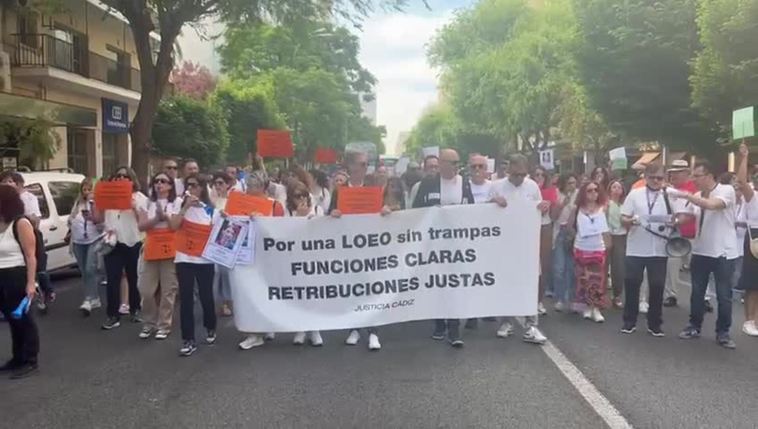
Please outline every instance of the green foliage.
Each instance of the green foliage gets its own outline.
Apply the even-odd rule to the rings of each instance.
[[[271,85],[257,84],[239,80],[222,82],[211,96],[211,104],[219,109],[223,114],[226,121],[229,138],[229,145],[226,152],[226,161],[238,163],[248,158],[248,154],[255,150],[256,134],[258,129],[284,129],[285,123],[273,98],[273,89]]]
[[[61,147],[61,137],[52,129],[53,124],[42,118],[38,118],[31,120],[27,119],[3,122],[0,126],[0,146],[19,148],[19,165],[27,166],[35,170],[48,168],[49,162]]]
[[[222,111],[205,101],[183,96],[176,96],[163,100],[160,104],[152,132],[153,136],[153,149],[155,154],[165,156],[191,157],[195,159],[202,165],[207,166],[216,165],[223,160],[223,155],[228,145],[229,137],[226,127],[226,122]]]
[[[731,125],[731,112],[739,108],[758,104],[758,0],[699,0],[697,22],[703,48],[698,54],[693,64],[691,80],[693,105],[707,118],[718,126],[722,131],[721,137],[728,138]]]
[[[716,141],[713,131],[691,107],[689,80],[690,62],[695,56],[700,45],[695,24],[696,0],[662,0],[655,2],[644,0],[631,0],[620,2],[613,0],[574,0],[582,41],[577,55],[582,82],[587,90],[591,106],[601,112],[612,129],[629,137],[644,140],[657,140],[664,144],[687,149],[698,147],[704,151]]]

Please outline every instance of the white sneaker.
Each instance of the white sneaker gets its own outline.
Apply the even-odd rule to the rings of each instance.
[[[130,314],[130,310],[129,305],[125,304],[121,304],[118,311],[120,315],[128,315]]]
[[[593,317],[593,312],[591,308],[589,308],[583,311],[583,318],[589,320],[591,320]]]
[[[91,303],[89,300],[85,300],[81,305],[79,309],[85,317],[90,315],[92,308]]]
[[[293,340],[293,345],[303,345],[305,342],[306,337],[306,333],[304,332],[297,332],[294,337]]]
[[[170,331],[159,329],[155,334],[155,339],[158,340],[164,340],[169,336],[170,332]]]
[[[345,341],[345,344],[350,345],[356,345],[358,342],[360,338],[360,334],[358,330],[351,330],[350,334],[349,335]]]
[[[646,314],[647,314],[649,309],[649,305],[648,303],[643,301],[644,302],[640,302],[639,307],[639,313]]]
[[[538,314],[541,315],[546,315],[547,313],[547,311],[545,307],[542,302],[539,302],[538,305]]]
[[[323,345],[323,340],[321,336],[319,331],[311,331],[309,334],[309,339],[312,347],[318,347]]]
[[[554,305],[554,310],[557,312],[563,312],[565,309],[565,305],[563,302],[559,301]]]
[[[377,335],[373,333],[369,335],[369,342],[368,346],[369,350],[375,351],[381,349],[381,345],[380,343]]]
[[[89,302],[92,310],[101,308],[102,306],[101,301],[98,297],[97,299],[91,300]]]
[[[537,327],[532,326],[524,333],[523,337],[523,341],[527,342],[541,345],[545,343],[547,339],[540,331]]]
[[[513,334],[513,327],[511,323],[509,322],[503,322],[497,331],[496,336],[500,338],[506,338]]]
[[[264,340],[267,341],[273,341],[275,338],[275,333],[266,333],[264,337]]]
[[[749,336],[751,336],[758,337],[758,325],[757,327],[755,321],[749,320],[744,323],[742,327],[742,332]]]
[[[592,319],[594,322],[601,323],[605,321],[604,317],[601,312],[598,308],[593,308],[592,311]]]
[[[249,350],[255,347],[261,346],[265,344],[264,339],[260,335],[256,334],[249,334],[243,341],[239,343],[239,348],[243,350]]]

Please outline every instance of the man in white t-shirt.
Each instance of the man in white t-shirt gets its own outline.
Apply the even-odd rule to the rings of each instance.
[[[476,153],[469,158],[469,175],[471,191],[475,202],[477,204],[488,202],[490,198],[489,192],[490,194],[491,182],[487,178],[487,158]]]
[[[490,196],[492,201],[506,208],[508,200],[520,198],[534,202],[540,215],[549,209],[549,202],[543,201],[540,189],[536,182],[528,178],[528,160],[524,155],[517,154],[511,156],[509,161],[507,178],[494,181],[491,186]],[[537,344],[544,344],[547,339],[538,328],[538,315],[525,317],[525,325],[527,329],[523,336],[524,341]],[[505,319],[497,332],[497,336],[503,338],[510,336],[513,331],[512,319]]]
[[[625,297],[622,333],[630,334],[635,331],[639,311],[640,289],[646,271],[649,288],[649,308],[647,312],[648,332],[655,337],[663,337],[662,324],[662,311],[668,256],[666,249],[667,239],[672,233],[676,214],[680,214],[683,210],[682,202],[667,195],[663,187],[665,178],[663,165],[650,163],[645,170],[645,186],[631,190],[621,207],[622,224],[628,228],[625,264],[625,278],[624,293]]]
[[[700,337],[705,308],[704,299],[710,275],[714,274],[718,304],[718,315],[716,323],[716,334],[719,345],[733,350],[736,346],[729,333],[732,320],[732,283],[731,278],[739,252],[735,229],[735,212],[736,196],[733,186],[718,184],[709,163],[704,162],[697,165],[694,170],[694,180],[700,192],[694,195],[679,191],[675,194],[689,202],[690,212],[696,216],[697,234],[693,244],[691,266],[691,275],[692,289],[690,303],[690,317],[689,324],[678,336],[683,339],[691,339]]]
[[[182,177],[186,178],[187,177],[194,174],[198,174],[200,170],[197,161],[191,158],[186,158],[184,162],[182,169]],[[186,189],[182,178],[175,178],[175,186],[176,192],[178,196],[183,196]]]

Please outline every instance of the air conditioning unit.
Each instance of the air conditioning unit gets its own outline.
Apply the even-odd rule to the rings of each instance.
[[[10,55],[6,52],[0,50],[0,87],[3,92],[11,92],[11,78]]]

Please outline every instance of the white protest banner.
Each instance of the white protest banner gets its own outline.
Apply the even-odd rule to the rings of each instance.
[[[519,316],[536,314],[540,218],[534,202],[514,199],[504,208],[491,204],[424,208],[395,212],[386,216],[374,214],[344,216],[340,218],[261,218],[256,220],[256,255],[252,265],[237,265],[230,273],[237,329],[244,332],[284,332],[357,328],[409,321],[442,318],[467,318],[504,315]]]
[[[555,170],[554,155],[554,149],[547,149],[539,152],[540,158],[540,164],[544,169],[549,170]]]
[[[219,219],[213,226],[207,243],[202,254],[203,258],[226,267],[230,268],[234,267],[240,248],[245,238],[248,234],[248,229],[249,221],[229,217]]]
[[[440,150],[439,146],[435,146],[431,147],[426,147],[422,148],[422,154],[424,159],[428,157],[428,156],[432,156],[439,157],[439,154]]]

